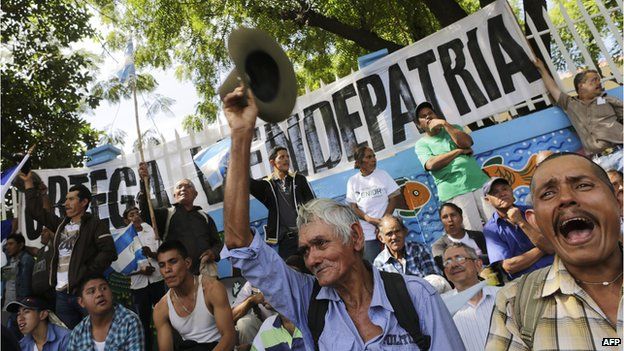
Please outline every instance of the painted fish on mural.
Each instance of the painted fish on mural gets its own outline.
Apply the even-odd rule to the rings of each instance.
[[[431,199],[432,194],[429,188],[421,182],[409,180],[406,178],[399,178],[395,180],[400,187],[405,201],[404,206],[407,209],[401,209],[397,210],[399,215],[402,217],[407,218],[415,217],[420,211]]]
[[[503,164],[504,160],[502,156],[495,156],[485,161],[482,168],[489,177],[500,177],[506,179],[514,190],[515,189],[521,186],[529,186],[537,164],[536,161],[536,154],[533,154],[521,170],[517,170]]]

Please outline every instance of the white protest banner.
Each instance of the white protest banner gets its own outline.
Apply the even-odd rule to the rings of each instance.
[[[353,161],[353,151],[358,145],[367,144],[383,157],[412,146],[420,136],[416,123],[415,108],[421,102],[428,101],[452,123],[464,125],[507,110],[513,106],[543,93],[545,89],[538,72],[531,61],[532,53],[507,2],[499,0],[479,11],[405,48],[395,52],[356,72],[315,91],[298,98],[292,116],[278,124],[260,123],[260,138],[269,148],[278,145],[287,146],[295,169],[304,174],[313,175],[332,170],[332,174],[344,170],[346,165]]]
[[[420,41],[393,53],[354,73],[299,98],[291,116],[277,125],[258,120],[251,158],[251,172],[254,179],[269,174],[268,153],[276,145],[286,146],[290,152],[292,168],[307,176],[309,180],[315,180],[352,169],[354,148],[365,143],[375,150],[379,158],[385,158],[413,146],[419,137],[414,110],[418,103],[428,100],[452,123],[463,125],[503,111],[545,91],[540,76],[531,61],[532,54],[511,10],[505,0],[498,1]],[[139,191],[139,181],[137,173],[138,155],[134,154],[92,168],[74,169],[35,170],[49,187],[51,199],[59,215],[67,190],[71,185],[81,183],[91,188],[94,195],[92,210],[116,229],[124,226],[121,215]],[[209,211],[221,209],[222,187],[213,188],[191,158],[203,148],[227,137],[227,129],[212,125],[207,130],[146,150],[152,188],[157,207],[173,203],[172,189],[177,179],[188,178],[194,182],[199,194],[195,204]],[[22,223],[22,233],[34,233],[35,223],[27,217]],[[214,218],[218,225],[222,219]]]

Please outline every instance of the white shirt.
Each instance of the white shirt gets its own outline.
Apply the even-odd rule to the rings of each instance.
[[[460,242],[472,248],[476,251],[477,256],[481,256],[482,252],[475,241],[467,235],[466,231],[464,231],[464,236],[460,239],[456,239],[451,236],[447,234],[448,239],[453,242],[455,243],[459,243]]]
[[[93,339],[94,345],[95,350],[98,351],[104,351],[105,349],[106,342],[99,342],[94,340],[96,339]]]
[[[159,271],[158,261],[152,258],[148,258],[147,260],[142,260],[138,262],[139,268],[147,267],[148,261],[156,270],[149,276],[141,274],[137,274],[130,276],[131,282],[130,288],[133,290],[144,288],[148,286],[149,284],[163,280],[163,278]],[[137,233],[140,240],[140,245],[149,247],[152,252],[156,252],[158,248],[158,242],[152,227],[146,223],[141,223],[143,230]],[[143,248],[139,247],[135,250],[140,250]]]
[[[71,256],[76,242],[79,236],[80,222],[76,223],[69,221],[60,234],[60,242],[58,248],[58,257],[57,280],[56,290],[61,291],[65,289],[68,283],[68,273]]]
[[[389,195],[400,189],[392,177],[386,172],[377,168],[372,173],[365,177],[360,172],[350,177],[347,184],[346,199],[347,202],[357,204],[358,208],[369,216],[376,218],[381,218],[384,214],[389,202]],[[375,226],[363,220],[359,220],[365,235],[365,240],[376,240],[375,231]]]
[[[491,286],[487,286],[482,289],[483,294],[481,300],[474,306],[468,301],[456,313],[453,318],[467,351],[484,351],[487,337],[489,330],[491,314],[494,307],[496,294],[500,287]],[[457,294],[458,290],[454,289],[446,294],[453,295]]]

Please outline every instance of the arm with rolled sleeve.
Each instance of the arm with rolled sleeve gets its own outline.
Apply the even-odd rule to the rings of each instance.
[[[265,298],[276,311],[278,311],[301,329],[302,325],[307,326],[307,311],[314,281],[312,276],[298,272],[287,266],[281,257],[263,241],[260,235],[256,233],[249,247],[229,250],[225,249],[221,257],[228,257],[234,267],[241,269],[242,274],[252,286],[257,288],[264,294]]]

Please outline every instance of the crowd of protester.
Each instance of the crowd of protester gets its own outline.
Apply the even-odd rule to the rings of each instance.
[[[532,178],[527,206],[517,202],[508,179],[486,176],[472,155],[473,140],[461,127],[450,124],[425,101],[414,110],[423,137],[415,143],[416,156],[436,182],[444,234],[431,245],[407,241],[408,231],[401,218],[392,214],[402,203],[400,188],[389,174],[378,167],[373,149],[363,146],[354,151],[356,174],[347,181],[345,204],[329,199],[317,199],[305,176],[291,172],[288,151],[283,146],[274,149],[268,158],[274,172],[263,180],[249,178],[250,150],[258,110],[252,94],[240,87],[224,97],[224,111],[231,129],[231,148],[224,193],[224,240],[220,240],[214,220],[194,203],[198,193],[192,181],[183,178],[174,185],[174,206],[154,209],[156,232],[152,227],[145,195],[138,194],[139,207],[129,206],[123,213],[124,222],[136,230],[144,259],[130,276],[131,307],[114,302],[111,287],[104,274],[117,257],[113,238],[104,221],[88,212],[92,192],[82,184],[68,188],[63,217],[55,215],[44,193],[34,185],[33,172],[19,174],[26,193],[26,213],[44,226],[39,250],[26,249],[23,235],[10,234],[4,248],[9,262],[2,268],[3,308],[9,316],[2,330],[3,344],[27,350],[197,350],[516,350],[595,349],[607,339],[622,338],[622,101],[604,96],[597,71],[586,71],[574,78],[578,98],[560,92],[539,60],[535,63],[554,99],[568,114],[587,154],[543,152]],[[227,258],[246,281],[233,301],[223,283],[203,268]],[[263,233],[250,227],[250,193],[268,209],[268,221]],[[142,188],[150,173],[144,162],[139,167]]]

